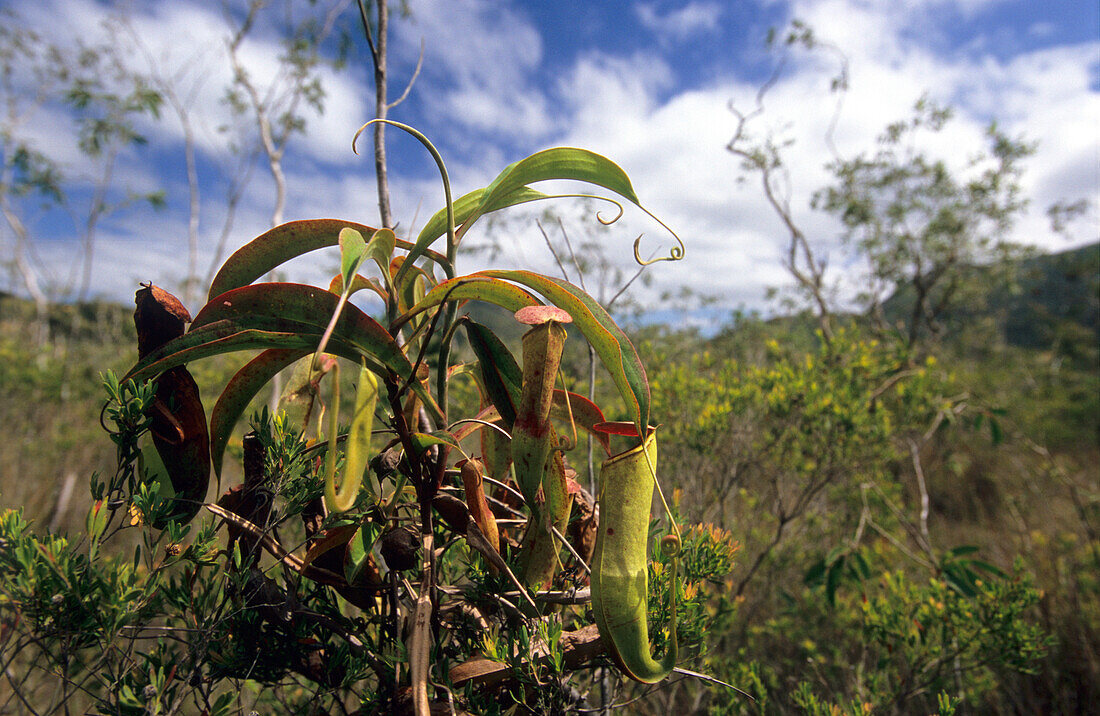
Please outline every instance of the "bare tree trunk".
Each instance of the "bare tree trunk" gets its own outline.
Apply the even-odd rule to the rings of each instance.
[[[35,304],[37,326],[35,339],[36,345],[41,345],[48,339],[48,313],[49,301],[27,256],[28,236],[26,228],[10,205],[7,192],[0,192],[0,208],[15,236],[14,259],[15,267],[21,278],[25,288]]]
[[[188,254],[188,267],[184,282],[183,296],[185,305],[192,305],[197,288],[198,274],[199,231],[200,209],[201,204],[199,182],[196,164],[194,132],[185,108],[175,102],[177,114],[183,128],[185,144],[185,160],[189,191]]]
[[[389,111],[405,100],[409,94],[420,72],[423,60],[423,44],[415,70],[401,95],[391,103],[388,99],[388,71],[387,67],[388,7],[386,0],[375,0],[376,11],[377,37],[371,26],[367,0],[358,0],[360,15],[366,37],[370,48],[374,70],[376,93],[376,118],[384,120],[388,118]],[[385,146],[385,122],[377,122],[374,127],[374,142],[375,164],[379,200],[380,222],[383,227],[393,228],[394,224],[391,207]]]
[[[387,0],[376,0],[377,16],[377,37],[374,44],[372,56],[374,60],[376,93],[376,118],[387,119],[389,108],[387,94],[387,53],[388,9]],[[374,136],[375,165],[379,200],[380,222],[383,227],[392,228],[394,224],[391,211],[385,143],[385,124],[381,122],[374,126]]]
[[[112,146],[105,158],[103,172],[97,179],[85,224],[83,265],[80,286],[77,296],[79,303],[87,300],[91,282],[94,258],[94,252],[98,223],[111,210],[107,203],[107,194],[113,178],[114,165],[118,154],[118,148]]]

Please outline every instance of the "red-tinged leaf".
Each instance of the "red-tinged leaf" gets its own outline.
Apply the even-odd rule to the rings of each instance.
[[[527,291],[510,283],[475,274],[447,280],[437,285],[409,311],[395,321],[395,327],[402,325],[419,313],[439,305],[446,301],[460,302],[470,300],[479,300],[501,306],[514,313],[524,307],[540,304],[540,301]]]
[[[249,320],[266,318],[278,321],[295,321],[323,334],[340,298],[315,286],[289,283],[251,285],[225,292],[209,303],[199,312],[192,324],[192,330],[223,319],[240,320],[243,324]],[[344,306],[332,336],[363,348],[366,355],[373,357],[399,375],[406,375],[411,369],[408,359],[389,333],[376,321],[355,306]]]
[[[274,348],[298,348],[312,350],[320,336],[289,331],[267,330],[242,326],[240,321],[223,320],[192,330],[139,360],[120,381],[132,380],[139,382],[149,379],[164,371],[191,361],[235,351]]]
[[[251,285],[223,293],[205,306],[195,318],[191,331],[199,330],[208,323],[229,319],[248,327],[269,328],[299,323],[301,330],[320,335],[325,331],[339,301],[338,297],[317,287],[299,284],[281,283]],[[412,367],[401,348],[387,331],[373,319],[353,305],[345,305],[332,333],[332,341],[341,342],[357,349],[373,371],[383,376],[389,373],[404,377],[411,373]],[[412,388],[424,403],[434,419],[442,420],[442,413],[422,384],[414,380]],[[325,350],[338,355],[344,355],[331,345]],[[353,362],[359,363],[359,357],[352,357]]]
[[[227,259],[212,282],[208,295],[209,301],[226,291],[248,285],[287,261],[312,251],[337,245],[339,233],[343,228],[353,228],[366,236],[373,235],[376,229],[360,224],[336,219],[315,219],[285,223],[266,232],[241,248]],[[449,267],[446,257],[432,251],[420,250],[417,255],[425,255],[433,261]],[[409,250],[413,248],[413,244],[399,240],[395,243],[399,249]]]
[[[554,391],[551,413],[551,417],[563,423],[568,423],[571,415],[576,426],[592,434],[606,453],[610,455],[609,437],[597,430],[597,426],[603,424],[605,420],[602,410],[594,403],[581,395],[571,392],[567,395],[565,391],[559,389]]]
[[[371,290],[385,300],[387,296],[385,289],[378,283],[376,279],[365,277],[360,274],[356,274],[353,279],[351,289],[348,295],[350,296],[361,290]],[[336,295],[340,295],[343,291],[343,277],[337,273],[329,283],[328,291]]]
[[[632,422],[612,421],[599,423],[593,426],[595,431],[600,434],[633,437],[638,437],[638,432],[636,427]]]
[[[302,560],[302,569],[308,568],[318,558],[334,549],[345,547],[350,540],[354,537],[359,528],[359,524],[345,524],[328,529],[318,534]]]
[[[650,406],[650,395],[648,381],[641,361],[628,337],[598,302],[579,288],[565,281],[525,271],[490,270],[476,273],[471,276],[485,276],[520,283],[540,293],[552,303],[567,312],[601,358],[633,416],[640,435],[648,425]]]
[[[240,369],[228,382],[219,397],[211,413],[210,424],[211,455],[215,472],[219,480],[225,448],[238,421],[251,401],[276,374],[311,352],[303,349],[268,349]]]

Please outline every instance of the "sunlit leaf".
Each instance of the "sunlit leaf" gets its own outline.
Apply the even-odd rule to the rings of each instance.
[[[422,453],[431,447],[437,445],[445,445],[456,449],[460,449],[459,443],[454,434],[444,430],[440,430],[429,434],[416,432],[410,435],[411,441],[418,453]]]
[[[455,201],[453,206],[456,228],[461,226],[476,212],[480,209],[482,213],[499,210],[511,206],[547,198],[545,194],[526,187],[521,187],[509,194],[502,196],[488,209],[481,209],[486,190],[478,189],[464,195]],[[447,213],[445,208],[439,210],[431,217],[418,236],[415,246],[409,253],[408,260],[413,261],[428,252],[428,247],[447,232]],[[402,267],[398,274],[397,286],[402,286],[406,283],[404,276],[408,269]],[[446,274],[453,277],[453,271]]]
[[[574,323],[593,347],[610,374],[629,410],[636,426],[648,426],[650,407],[650,395],[648,381],[641,361],[628,337],[598,302],[579,288],[565,281],[525,271],[490,270],[479,272],[473,276],[486,276],[504,279],[522,284],[537,291],[553,304],[569,313],[573,317]],[[644,432],[644,427],[637,431]]]
[[[507,282],[520,283],[542,294],[549,302],[571,314],[575,324],[597,352],[632,414],[632,420],[636,427],[648,423],[650,408],[650,393],[644,367],[631,341],[600,304],[581,289],[565,281],[525,271],[487,270],[443,282],[436,287],[415,307],[400,320],[406,320],[413,315],[443,302],[474,299],[496,304],[514,312],[526,306],[538,305],[539,301],[529,293]]]
[[[353,282],[353,278],[366,257],[367,247],[366,241],[361,233],[351,227],[345,227],[338,233],[338,242],[340,247],[341,261],[341,275],[344,285],[350,287]]]

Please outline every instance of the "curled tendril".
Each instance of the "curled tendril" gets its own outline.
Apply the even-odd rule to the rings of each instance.
[[[356,146],[359,137],[371,124],[380,123],[390,125],[402,130],[414,137],[427,149],[435,162],[440,172],[444,190],[447,216],[447,234],[448,240],[447,259],[453,266],[458,242],[455,232],[454,206],[448,172],[442,157],[435,146],[423,133],[408,125],[388,119],[375,118],[362,125],[353,136],[352,145],[353,152],[358,154]],[[403,277],[408,267],[407,262],[399,269],[397,279]],[[395,280],[395,284],[400,285],[400,280]]]
[[[613,218],[605,219],[600,211],[596,211],[596,219],[603,225],[608,226],[613,224],[619,220],[623,215],[625,210],[622,203],[614,199],[604,196],[594,194],[576,193],[569,193],[565,194],[548,194],[526,200],[526,202],[543,201],[543,200],[575,198],[580,199],[592,199],[606,202],[615,206],[617,212]]]
[[[666,224],[649,211],[643,207],[639,207],[649,216],[673,236],[678,245],[671,248],[667,256],[647,259],[642,258],[640,252],[640,244],[644,234],[639,236],[634,243],[634,258],[639,265],[644,266],[663,261],[676,261],[680,260],[684,257],[685,249],[685,245],[678,235]]]
[[[616,215],[610,219],[605,219],[600,211],[596,211],[596,219],[603,225],[607,226],[615,223],[624,215],[624,206],[621,202],[605,196],[590,194],[579,193],[577,194],[555,194],[546,196],[547,199],[571,198],[592,199],[603,201],[611,204],[616,207],[617,211]]]
[[[601,212],[597,212],[596,215],[597,220],[603,225],[608,226],[618,221],[624,215],[624,207],[621,203],[608,199],[607,200],[617,205],[618,213],[613,217],[607,220],[603,217]]]
[[[447,427],[447,431],[453,431],[457,426],[468,423],[479,424],[486,427],[494,429],[505,437],[511,439],[511,436],[504,428],[489,421],[483,420],[476,418],[466,418],[455,421]]]

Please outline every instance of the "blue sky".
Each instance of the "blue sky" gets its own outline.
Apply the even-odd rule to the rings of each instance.
[[[883,126],[904,116],[922,93],[956,107],[958,119],[927,148],[962,168],[989,121],[1039,144],[1022,183],[1032,205],[1012,237],[1053,251],[1097,240],[1100,173],[1100,10],[1095,0],[782,0],[666,2],[510,2],[503,0],[410,0],[411,17],[391,20],[391,95],[399,94],[424,45],[423,68],[408,98],[390,116],[424,130],[437,144],[448,162],[458,194],[486,184],[508,162],[553,145],[583,146],[609,156],[630,173],[641,200],[679,233],[688,246],[685,260],[653,267],[654,285],[637,296],[654,303],[659,291],[688,284],[719,297],[719,313],[742,307],[766,310],[765,289],[789,282],[780,264],[786,237],[752,181],[740,184],[737,160],[724,149],[736,126],[729,105],[750,109],[757,88],[774,66],[762,43],[767,30],[799,17],[846,54],[852,81],[836,130],[837,149],[846,157],[871,148]],[[101,227],[93,273],[93,294],[126,301],[140,279],[174,288],[186,270],[187,205],[180,128],[166,112],[161,121],[143,126],[150,145],[124,155],[120,173],[129,188],[165,188],[170,205],[160,213],[138,208],[118,213]],[[203,199],[199,266],[210,263],[223,217],[225,136],[215,131],[227,118],[219,99],[229,78],[222,49],[227,31],[219,3],[195,0],[125,3],[130,22],[156,62],[195,89],[195,120],[201,129]],[[295,139],[284,162],[290,190],[286,219],[336,216],[371,224],[378,221],[370,159],[350,154],[351,135],[374,112],[370,74],[360,54],[358,66],[323,77],[328,99],[324,116],[310,116],[306,134]],[[859,267],[841,246],[835,221],[808,209],[809,195],[828,181],[824,136],[834,104],[826,89],[834,68],[817,55],[794,55],[772,92],[757,130],[777,132],[795,142],[788,150],[791,207],[821,255],[828,257],[841,296],[859,281]],[[389,147],[395,215],[403,228],[417,228],[443,201],[433,166],[417,144],[391,130]],[[92,0],[45,0],[40,3],[1,3],[58,38],[94,36],[116,6]],[[76,250],[60,216],[31,212],[39,270],[44,282],[63,283]],[[530,213],[516,212],[496,236],[508,248],[501,261],[538,270],[555,270]],[[231,250],[268,228],[274,189],[262,166],[255,168],[229,237]],[[23,132],[78,174],[83,162],[71,144],[63,110],[48,106]],[[670,239],[641,214],[630,211],[620,223],[598,235],[626,267],[633,238],[643,231],[650,250],[664,250]],[[271,28],[263,26],[241,55],[257,79],[271,76],[278,50]],[[1094,208],[1063,237],[1052,234],[1044,210],[1056,200],[1092,199]],[[295,264],[290,278],[324,282],[335,260],[314,258]],[[597,230],[575,207],[562,207],[575,238]],[[12,238],[3,226],[0,256],[8,263]],[[481,259],[470,258],[461,270],[482,268]],[[19,288],[5,271],[0,288]],[[136,68],[143,62],[141,52],[128,53]]]

